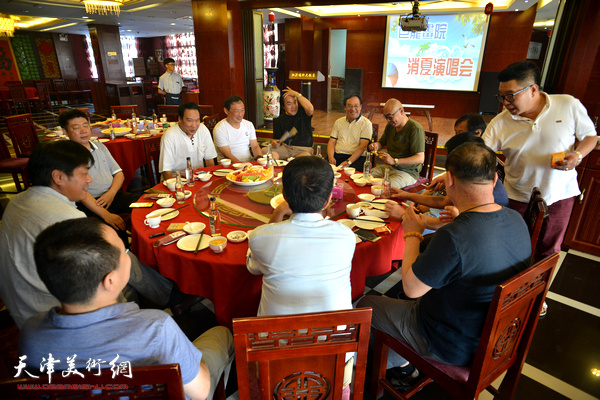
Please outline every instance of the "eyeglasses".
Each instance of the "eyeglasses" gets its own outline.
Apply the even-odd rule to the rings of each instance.
[[[398,109],[393,113],[388,115],[384,115],[384,118],[389,121],[391,121],[394,117],[396,113],[402,109],[401,107]]]
[[[532,84],[516,92],[509,94],[502,96],[504,95],[496,94],[496,96],[497,100],[501,103],[504,101],[512,102],[515,100],[515,96],[520,93],[526,90],[532,86],[534,84]]]

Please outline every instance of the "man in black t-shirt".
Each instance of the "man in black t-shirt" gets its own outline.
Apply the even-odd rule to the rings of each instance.
[[[415,214],[413,204],[408,208],[403,218],[405,248],[401,271],[404,292],[411,300],[394,299],[383,296],[367,296],[358,303],[358,307],[373,307],[372,326],[406,342],[422,356],[444,363],[465,366],[472,363],[480,338],[494,290],[500,284],[528,267],[531,254],[530,238],[526,224],[515,211],[494,202],[493,188],[497,179],[495,153],[482,143],[464,143],[449,154],[446,163],[446,188],[448,196],[460,212],[454,221],[438,229],[425,251],[421,254],[419,248],[426,222],[422,214]],[[388,363],[390,374],[403,384],[401,377],[414,377],[414,369],[405,359],[390,351]]]
[[[273,129],[273,140],[272,144],[274,157],[276,159],[286,159],[290,157],[296,157],[309,155],[313,155],[313,136],[311,122],[314,108],[311,102],[301,94],[287,87],[283,92],[284,106],[284,113],[275,119]],[[292,132],[292,128],[296,128],[296,134],[292,136],[283,143],[279,140],[285,132]]]

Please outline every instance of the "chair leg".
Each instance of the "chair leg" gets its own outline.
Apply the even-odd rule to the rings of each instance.
[[[381,379],[385,378],[389,348],[383,344],[379,339],[375,343],[375,347],[373,355],[373,359],[372,372],[370,392],[374,399],[378,399],[383,393],[383,387],[381,384]]]

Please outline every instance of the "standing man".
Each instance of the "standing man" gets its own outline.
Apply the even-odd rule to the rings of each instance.
[[[87,114],[77,109],[73,109],[61,113],[59,117],[59,123],[65,133],[71,141],[79,143],[91,152],[94,162],[90,167],[89,174],[92,180],[88,187],[86,196],[77,204],[79,209],[89,216],[99,217],[119,232],[122,238],[126,227],[124,220],[117,214],[128,214],[132,212],[129,205],[139,199],[139,195],[121,191],[124,175],[121,169],[104,144],[97,142],[90,142],[91,130]]]
[[[533,187],[538,187],[548,206],[549,216],[540,233],[540,240],[536,249],[535,259],[539,260],[546,256],[560,251],[562,241],[564,237],[576,196],[580,194],[575,167],[593,150],[597,143],[597,134],[593,124],[581,102],[569,95],[549,95],[540,90],[540,72],[537,66],[529,61],[520,61],[510,65],[498,75],[500,81],[498,99],[506,108],[490,122],[483,137],[486,144],[495,151],[501,150],[506,157],[505,168],[505,184],[511,207],[523,215],[527,207]],[[555,166],[551,165],[552,154],[564,152],[564,159]]]
[[[372,326],[406,342],[422,356],[441,362],[463,366],[470,365],[475,355],[495,287],[528,267],[531,249],[528,231],[524,221],[516,212],[495,203],[493,189],[496,178],[496,156],[490,149],[480,143],[464,143],[448,155],[446,163],[446,188],[448,196],[460,213],[453,221],[439,229],[423,253],[419,249],[425,224],[425,216],[415,213],[412,203],[404,215],[402,225],[404,230],[405,250],[401,271],[403,290],[410,300],[393,299],[383,296],[367,296],[360,300],[357,307],[373,307]],[[410,385],[417,374],[407,360],[390,351],[388,364],[395,386],[401,388]]]
[[[372,122],[361,114],[362,106],[362,100],[360,96],[356,95],[350,95],[344,101],[346,116],[338,119],[334,124],[327,146],[328,163],[342,167],[354,167],[358,171],[362,171],[366,156],[366,149],[373,135]]]
[[[184,85],[182,77],[178,74],[174,72],[175,68],[175,60],[172,58],[165,58],[164,63],[167,71],[159,78],[158,89],[158,93],[159,93],[165,96],[165,105],[181,105],[181,93]]]
[[[70,140],[60,140],[52,142],[38,144],[34,149],[27,167],[32,187],[12,198],[4,213],[0,233],[0,294],[17,326],[21,327],[25,320],[35,314],[46,311],[59,304],[58,300],[49,292],[37,273],[33,256],[33,246],[36,236],[48,226],[60,221],[85,217],[84,213],[75,207],[75,202],[84,200],[88,195],[87,188],[92,181],[89,173],[90,165],[95,162],[91,152],[80,144]],[[183,295],[173,282],[162,276],[158,272],[139,262],[136,256],[128,252],[131,263],[131,277],[128,284],[145,297],[160,305],[176,304],[182,300]]]
[[[469,113],[463,115],[456,120],[454,126],[454,130],[456,135],[465,132],[472,132],[480,136],[485,132],[486,126],[486,122],[480,114],[473,113]]]
[[[165,180],[171,178],[176,171],[181,171],[185,170],[187,165],[186,158],[190,156],[193,169],[201,168],[205,166],[213,166],[217,154],[209,131],[200,119],[200,109],[198,105],[192,102],[188,102],[179,106],[178,111],[178,116],[179,120],[177,125],[168,129],[163,136],[161,140],[161,148],[159,162],[159,170]]]
[[[380,152],[378,155],[384,164],[377,165],[372,172],[373,177],[384,177],[385,169],[389,169],[391,185],[396,188],[401,188],[416,183],[424,162],[425,140],[424,129],[419,123],[408,118],[400,101],[396,99],[390,99],[384,104],[383,113],[388,123],[380,140],[370,145],[370,150],[377,151],[387,147],[388,152]]]
[[[254,126],[250,121],[244,119],[245,111],[245,105],[243,99],[237,95],[233,95],[224,101],[224,111],[227,117],[216,124],[213,131],[215,143],[219,153],[219,159],[224,158],[231,159],[232,163],[245,162],[250,161],[254,158],[262,157],[262,153],[258,143]],[[252,155],[250,152],[250,147],[252,150]]]
[[[283,92],[284,108],[284,113],[275,119],[273,129],[273,154],[275,159],[286,159],[292,157],[311,155],[313,152],[313,135],[311,123],[314,108],[311,102],[301,94],[287,87]],[[291,132],[294,127],[297,133],[282,143],[279,140],[285,132]]]

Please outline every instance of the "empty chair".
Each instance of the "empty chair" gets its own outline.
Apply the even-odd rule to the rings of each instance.
[[[111,113],[114,113],[118,119],[131,119],[132,117],[132,113],[135,113],[137,118],[139,118],[140,117],[137,105],[120,105],[118,106],[110,106]]]
[[[20,84],[14,84],[8,86],[10,93],[10,99],[7,101],[12,111],[16,114],[20,108],[22,112],[26,112],[31,113],[31,110],[24,86]]]
[[[79,99],[83,102],[84,102],[86,96],[82,90],[79,87],[78,83],[76,79],[66,79],[65,82],[67,91],[69,91],[72,98],[75,103],[77,103]]]
[[[178,120],[178,105],[170,105],[158,104],[157,107],[157,113],[159,118],[165,115],[167,119],[167,121],[172,122],[177,122]]]
[[[29,158],[11,158],[8,147],[4,139],[4,135],[0,134],[0,173],[8,173],[12,175],[17,192],[20,192],[29,186],[29,181],[27,175],[27,165]],[[20,173],[22,181],[18,178]]]
[[[217,113],[203,117],[203,122],[211,134],[212,137],[213,133],[214,128],[219,121],[219,115],[220,114]]]
[[[146,177],[150,183],[150,187],[154,186],[160,182],[161,175],[159,171],[160,145],[161,140],[161,136],[155,136],[143,140],[145,154],[146,160],[145,168],[146,172]]]
[[[37,97],[28,99],[31,102],[38,103],[41,110],[47,109],[52,112],[52,107],[51,103],[50,94],[48,88],[46,84],[42,82],[35,82],[35,87],[37,91]]]
[[[421,356],[405,343],[374,328],[375,345],[371,393],[375,399],[385,390],[398,399],[406,399],[411,397],[427,384],[434,381],[447,392],[458,399],[476,399],[482,391],[487,389],[498,398],[512,399],[537,325],[539,314],[547,292],[552,274],[559,258],[558,254],[553,254],[498,286],[495,290],[474,360],[470,367],[455,366],[434,361]],[[390,348],[414,365],[425,377],[403,393],[396,390],[386,378],[387,355]],[[495,389],[490,384],[506,372],[499,389]]]
[[[64,79],[54,79],[53,82],[54,89],[51,93],[50,92],[51,96],[55,96],[59,105],[62,105],[65,98],[67,99],[67,104],[69,104],[69,98],[73,104],[74,100],[74,96],[67,89]]]
[[[90,83],[92,80],[91,78],[89,79],[79,79],[77,80],[79,87],[79,88],[83,94],[86,102],[92,102]]]
[[[31,114],[23,114],[5,118],[11,140],[17,157],[30,157],[34,147],[39,143],[39,139],[32,121]]]
[[[233,328],[239,395],[239,400],[251,400],[251,386],[256,387],[256,367],[258,371],[259,394],[253,393],[262,400],[281,399],[324,399],[341,400],[346,353],[356,353],[356,367],[353,382],[353,400],[362,400],[372,310],[368,308],[307,314],[238,318],[233,320]],[[310,396],[305,392],[310,388]]]

